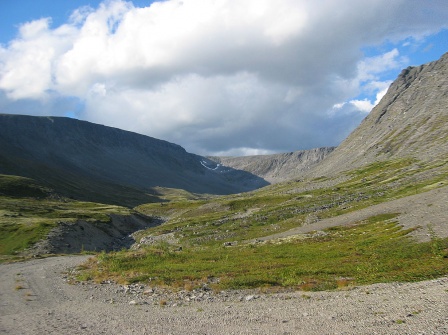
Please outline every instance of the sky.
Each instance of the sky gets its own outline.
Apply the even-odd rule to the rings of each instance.
[[[361,122],[385,93],[390,84],[404,68],[435,60],[448,51],[448,7],[445,0],[168,0],[161,1],[83,0],[0,0],[0,113],[23,114],[41,116],[66,116],[124,129],[179,144],[190,152],[202,155],[249,155],[288,152],[325,146],[336,146]]]

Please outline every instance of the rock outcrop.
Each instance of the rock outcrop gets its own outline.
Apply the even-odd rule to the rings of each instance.
[[[448,52],[438,60],[424,65],[404,69],[398,77],[391,85],[387,93],[379,103],[363,121],[336,150],[312,170],[312,175],[316,176],[333,174],[365,165],[377,161],[406,157],[414,157],[420,160],[427,161],[442,157],[447,157],[448,151]]]
[[[160,225],[163,221],[156,218],[145,217],[140,214],[134,214],[132,215],[110,215],[110,222],[91,222],[80,220],[73,222],[61,222],[54,228],[49,233],[46,238],[38,242],[24,252],[25,255],[55,254],[66,253],[78,253],[84,251],[105,251],[120,250],[123,248],[129,248],[135,241],[132,235],[137,231]]]

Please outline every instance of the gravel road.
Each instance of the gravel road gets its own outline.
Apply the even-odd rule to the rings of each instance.
[[[68,284],[66,271],[86,260],[88,256],[66,256],[33,260],[26,262],[0,265],[0,334],[202,334],[396,334],[448,334],[448,277],[417,283],[379,284],[354,288],[350,290],[330,292],[296,292],[265,294],[247,291],[212,293],[206,301],[194,301],[194,296],[181,303],[161,305],[158,295],[141,295],[115,284]]]

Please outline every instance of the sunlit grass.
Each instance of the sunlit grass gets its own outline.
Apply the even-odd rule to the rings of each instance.
[[[151,229],[139,235],[151,234],[155,235],[173,232],[177,234],[183,245],[219,245],[226,241],[242,241],[281,232],[307,223],[348,213],[373,205],[426,191],[445,185],[448,177],[448,165],[445,159],[430,163],[422,163],[410,158],[386,162],[374,163],[351,172],[339,183],[338,178],[321,178],[312,181],[292,182],[266,187],[255,192],[235,196],[219,197],[209,200],[196,200],[173,202],[162,204],[150,204],[140,206],[136,209],[150,216],[163,216],[167,221],[164,225]]]
[[[87,273],[89,277],[98,280],[109,278],[129,282],[141,281],[174,287],[184,287],[185,283],[205,283],[210,277],[219,278],[219,283],[213,284],[215,289],[230,289],[264,287],[290,287],[307,290],[334,289],[351,285],[395,281],[411,281],[436,277],[448,273],[448,260],[445,254],[434,252],[434,243],[438,243],[437,251],[448,247],[448,239],[422,243],[416,243],[406,235],[411,231],[402,230],[390,217],[379,216],[372,218],[366,223],[351,227],[340,227],[329,229],[325,236],[300,239],[284,243],[270,243],[258,245],[244,245],[233,247],[212,246],[187,248],[180,252],[175,250],[167,244],[160,244],[141,250],[132,252],[124,251],[100,255],[97,260],[89,262]]]
[[[393,281],[411,281],[437,277],[448,274],[447,261],[448,240],[433,236],[430,243],[417,243],[407,235],[411,232],[402,230],[394,220],[395,215],[377,216],[351,227],[338,227],[327,230],[325,234],[313,234],[278,242],[248,244],[249,240],[269,235],[327,218],[355,211],[373,205],[445,186],[448,178],[447,159],[424,163],[413,159],[402,159],[385,162],[375,163],[334,178],[322,177],[313,180],[293,181],[266,187],[257,191],[230,196],[207,198],[165,189],[169,202],[143,205],[136,208],[140,213],[164,218],[166,223],[139,233],[138,238],[148,235],[174,234],[179,246],[162,242],[136,250],[102,253],[88,263],[79,278],[83,280],[95,280],[114,279],[119,282],[149,282],[153,285],[168,285],[174,289],[181,288],[189,289],[207,282],[216,289],[227,289],[265,287],[290,287],[305,290],[317,290],[343,288],[351,285]],[[1,198],[0,221],[2,254],[13,254],[43,237],[59,220],[67,221],[76,219],[107,221],[109,213],[128,214],[129,210],[120,207],[91,203],[57,200],[49,198],[8,196]],[[224,247],[225,242],[232,242],[232,247]]]
[[[218,197],[208,200],[184,200],[162,204],[151,204],[139,206],[137,210],[149,215],[162,216],[168,221],[161,226],[142,232],[140,236],[174,233],[183,247],[182,253],[173,251],[175,247],[166,243],[145,247],[137,251],[126,251],[101,255],[98,262],[90,263],[89,277],[99,279],[112,277],[119,281],[146,281],[180,288],[186,283],[199,285],[211,277],[221,279],[215,288],[292,287],[307,290],[332,289],[351,285],[393,281],[409,281],[437,277],[448,273],[446,256],[447,240],[434,237],[429,243],[417,243],[408,237],[409,231],[403,231],[390,216],[374,217],[356,227],[330,229],[325,236],[293,239],[286,242],[248,245],[245,241],[283,231],[307,223],[351,212],[376,204],[422,192],[445,185],[448,175],[447,160],[441,160],[428,163],[419,162],[413,159],[401,159],[385,162],[374,163],[350,172],[344,177],[323,177],[310,181],[289,182],[266,187],[258,191],[234,196]],[[232,247],[223,247],[225,241],[232,241]]]

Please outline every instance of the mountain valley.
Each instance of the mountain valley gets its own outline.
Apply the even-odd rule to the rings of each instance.
[[[99,254],[89,262],[80,278],[98,281],[146,282],[173,287],[188,285],[193,287],[212,286],[216,289],[233,289],[271,287],[310,290],[334,289],[342,285],[367,284],[400,280],[409,281],[439,277],[448,271],[448,234],[445,197],[448,191],[447,113],[448,99],[448,54],[439,61],[403,71],[380,102],[354,132],[338,147],[264,156],[242,157],[203,157],[188,153],[177,145],[117,129],[65,118],[0,115],[0,178],[2,250],[4,260],[63,252],[118,250],[133,243],[131,249]],[[109,230],[116,240],[126,238],[126,244],[95,245],[92,236]],[[139,218],[133,232],[115,224],[117,216]],[[310,255],[299,264],[297,259],[306,254]],[[350,278],[341,285],[340,278]],[[377,266],[372,269],[372,256]]]

